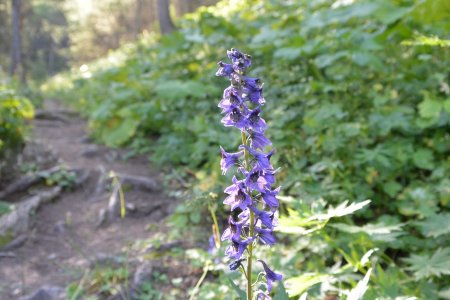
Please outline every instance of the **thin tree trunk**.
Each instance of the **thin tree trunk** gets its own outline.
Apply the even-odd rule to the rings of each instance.
[[[136,0],[135,16],[134,25],[134,37],[137,39],[142,29],[142,17],[141,17],[143,5],[142,0]]]
[[[15,75],[17,70],[22,64],[22,58],[21,35],[21,10],[22,0],[12,0],[12,31],[11,50],[10,55],[11,63],[9,73],[11,77]]]
[[[169,8],[169,0],[158,0],[157,4],[158,10],[158,16],[160,27],[160,33],[164,35],[172,32],[175,28],[170,15]]]

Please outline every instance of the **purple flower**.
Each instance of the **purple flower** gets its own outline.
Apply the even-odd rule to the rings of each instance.
[[[266,293],[262,291],[258,291],[256,296],[256,300],[271,300],[271,297]]]
[[[251,131],[250,136],[251,143],[251,147],[254,149],[259,149],[264,150],[265,147],[270,145],[272,144],[270,140],[265,137],[262,133],[254,131]]]
[[[244,93],[245,97],[243,95],[243,98],[245,98],[252,102],[253,103],[261,105],[264,105],[266,101],[262,94],[263,89],[262,88],[260,89],[244,89]]]
[[[222,108],[222,113],[227,113],[234,108],[238,108],[243,102],[242,98],[233,86],[231,86],[225,90],[224,93],[223,99],[219,102],[218,107]]]
[[[237,71],[243,71],[249,67],[250,67],[251,63],[251,56],[243,53],[233,48],[231,50],[227,51],[227,55],[232,62],[233,66],[233,68]]]
[[[268,154],[261,152],[255,150],[247,146],[243,145],[240,146],[241,150],[243,148],[248,150],[249,152],[253,157],[253,162],[257,168],[258,169],[260,170],[273,169],[273,168],[270,163],[270,158],[272,154],[272,151]]]
[[[226,116],[222,118],[222,123],[227,127],[231,127],[233,126],[239,129],[243,130],[248,126],[248,122],[246,118],[241,112],[239,108],[235,107],[233,107],[226,115]]]
[[[223,191],[228,194],[230,195],[225,199],[223,203],[231,206],[232,211],[239,207],[241,210],[245,210],[250,204],[251,206],[252,201],[251,197],[247,194],[245,184],[241,181],[237,180],[237,179],[234,175],[233,180],[233,185],[232,185],[228,187]]]
[[[248,218],[241,219],[240,221],[235,221],[233,217],[231,216],[230,215],[228,222],[229,226],[223,233],[221,239],[222,241],[227,240],[237,240],[239,239],[241,234],[242,228],[244,225],[248,220]]]
[[[240,259],[244,251],[247,247],[249,244],[253,242],[254,238],[249,238],[243,241],[239,240],[232,240],[230,245],[226,248],[225,253],[228,257],[235,259]]]
[[[265,120],[260,117],[260,112],[261,112],[259,108],[250,111],[247,117],[248,125],[251,130],[254,131],[262,133],[266,130],[266,124]]]
[[[254,213],[256,217],[256,222],[260,221],[261,224],[265,226],[269,229],[273,229],[274,225],[273,222],[274,218],[274,214],[273,212],[269,212],[262,210],[257,209],[254,205],[251,205],[250,208]]]
[[[245,185],[252,191],[257,190],[255,191],[263,192],[266,188],[268,185],[268,183],[266,179],[263,175],[263,171],[262,173],[258,168],[254,168],[252,171],[248,172],[244,169],[240,167],[240,171],[245,175]]]
[[[273,190],[267,189],[265,189],[265,191],[261,193],[262,198],[266,205],[270,207],[271,208],[277,208],[279,207],[279,203],[277,198],[276,197],[280,190],[280,187],[277,188]]]
[[[234,70],[232,65],[224,63],[221,61],[218,63],[219,67],[218,71],[216,72],[216,76],[222,76],[222,77],[226,76],[230,76],[233,72]]]
[[[239,162],[239,158],[244,154],[244,151],[240,151],[235,153],[229,153],[225,151],[221,146],[220,148],[222,157],[221,162],[221,169],[223,174],[225,175],[228,170],[231,166],[235,165]]]
[[[273,235],[273,230],[268,229],[264,229],[257,227],[255,227],[255,230],[263,243],[269,245],[274,245],[276,241],[275,237]]]
[[[272,282],[274,281],[278,281],[282,280],[283,276],[280,274],[273,272],[267,265],[264,261],[260,260],[258,260],[263,266],[267,283],[269,293],[270,292],[272,288]]]

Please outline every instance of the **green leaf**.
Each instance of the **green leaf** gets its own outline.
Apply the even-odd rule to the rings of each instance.
[[[129,118],[119,122],[116,126],[105,131],[102,137],[105,143],[110,146],[119,146],[123,144],[129,140],[134,135],[139,124],[139,120],[136,120]]]
[[[422,255],[418,255],[414,254],[409,257],[404,259],[410,266],[405,269],[412,271],[414,275],[417,280],[434,277],[440,277],[443,275],[450,275],[450,248],[439,248],[434,254],[430,256],[426,254]]]
[[[450,99],[449,99],[445,101],[444,100],[443,107],[448,114],[450,114]]]
[[[286,290],[282,281],[280,282],[279,282],[277,291],[273,299],[274,300],[289,300],[289,296]]]
[[[440,213],[442,214],[437,214],[429,217],[423,221],[417,223],[423,235],[427,237],[431,237],[435,238],[442,235],[450,234],[450,213]]]
[[[330,277],[329,275],[321,274],[315,274],[310,273],[304,274],[299,276],[290,278],[285,281],[287,291],[290,297],[296,296],[301,294],[308,290],[311,287],[315,285],[324,281],[327,281]]]
[[[419,115],[423,118],[432,119],[436,119],[439,117],[442,107],[442,103],[437,100],[428,98],[427,96],[424,101],[419,104]]]
[[[391,197],[392,197],[396,196],[398,192],[402,190],[403,186],[400,184],[394,181],[389,181],[383,185],[383,190]]]
[[[418,150],[413,154],[413,161],[415,165],[419,168],[428,170],[432,170],[434,167],[434,160],[433,153],[432,151],[428,149],[423,148]]]
[[[236,292],[241,300],[245,300],[246,298],[246,292],[244,291],[239,287],[235,284],[231,278],[228,278],[229,282],[232,287]]]
[[[368,284],[370,277],[372,269],[370,268],[367,272],[362,280],[358,282],[357,286],[353,289],[351,291],[347,298],[347,300],[359,300],[363,299],[363,297],[368,288]]]

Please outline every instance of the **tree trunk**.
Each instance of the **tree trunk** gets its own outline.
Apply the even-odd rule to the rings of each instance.
[[[10,56],[11,62],[9,73],[11,77],[15,75],[17,70],[22,64],[22,57],[21,34],[21,10],[22,0],[11,0],[12,6],[12,32],[11,49]]]
[[[142,16],[142,11],[143,5],[142,0],[136,0],[135,7],[135,15],[133,27],[134,38],[137,39],[142,29],[142,19],[141,14]]]
[[[175,29],[174,25],[170,16],[169,7],[169,0],[158,0],[157,4],[158,12],[158,16],[160,27],[160,31],[162,35],[164,35],[170,33]]]

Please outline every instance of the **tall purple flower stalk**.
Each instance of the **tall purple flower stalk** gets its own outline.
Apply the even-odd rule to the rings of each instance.
[[[233,261],[229,264],[231,270],[241,269],[247,279],[247,300],[253,300],[252,279],[253,247],[259,243],[271,246],[276,242],[273,232],[277,222],[275,213],[279,205],[277,198],[280,188],[274,188],[276,171],[270,162],[273,151],[267,152],[263,151],[273,143],[264,134],[266,130],[266,123],[262,116],[262,108],[265,102],[263,95],[263,84],[260,79],[245,76],[245,72],[251,66],[251,56],[234,49],[226,51],[231,63],[218,62],[219,69],[215,75],[229,78],[231,85],[224,90],[223,98],[218,105],[224,115],[221,122],[227,127],[234,127],[240,130],[242,142],[237,152],[226,152],[221,146],[221,168],[224,175],[233,166],[237,166],[237,172],[232,181],[232,184],[223,191],[228,195],[223,203],[231,207],[231,212],[228,222],[229,227],[223,233],[222,240],[229,240],[229,245],[224,253]],[[263,260],[257,259],[262,265],[267,287],[265,291],[257,291],[256,295],[257,299],[269,299],[273,281],[278,281],[282,279],[282,275],[272,271]],[[242,264],[245,260],[247,264],[246,269]]]

